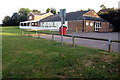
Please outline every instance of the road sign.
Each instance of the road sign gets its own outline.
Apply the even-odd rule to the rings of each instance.
[[[66,9],[60,9],[60,16],[61,18],[65,18],[66,16]]]
[[[60,9],[60,15],[62,24],[66,24],[65,23],[66,11],[66,9]]]

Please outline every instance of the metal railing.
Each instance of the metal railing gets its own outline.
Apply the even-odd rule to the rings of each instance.
[[[116,40],[106,39],[100,38],[86,37],[79,36],[69,35],[62,35],[64,36],[73,38],[72,39],[72,45],[75,46],[75,38],[80,38],[84,39],[97,40],[104,41],[108,41],[108,52],[111,52],[112,42],[115,42],[120,43],[120,40]],[[37,36],[40,37],[39,33],[43,34],[47,34],[52,35],[52,41],[53,41],[55,37],[53,36],[55,35],[62,36],[60,34],[48,33],[36,31],[32,31],[24,30],[25,31],[30,32],[34,32],[39,35]],[[22,30],[22,36],[24,34]],[[30,34],[29,35],[30,37]]]

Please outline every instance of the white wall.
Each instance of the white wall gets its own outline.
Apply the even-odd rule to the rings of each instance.
[[[53,22],[40,22],[41,25],[39,26],[44,27],[59,27],[57,28],[61,27],[61,21],[55,21]],[[68,21],[65,21],[65,26],[68,27]]]
[[[34,29],[39,30],[49,30],[53,31],[51,30],[59,31],[59,29],[61,26],[61,22],[59,21],[55,21],[53,22],[40,22],[40,27],[34,26],[19,26],[19,28],[24,29],[33,29],[36,30]],[[68,30],[68,21],[65,21],[65,25],[67,28]]]

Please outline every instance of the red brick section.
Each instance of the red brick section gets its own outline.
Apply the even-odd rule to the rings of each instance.
[[[82,32],[83,26],[84,28],[84,32],[94,32],[94,23],[97,21],[90,21],[86,20],[84,24],[84,27],[83,25],[83,21],[68,21],[68,31],[76,32],[76,27],[78,31],[78,32]],[[113,29],[109,28],[109,22],[101,22],[101,28],[99,28],[99,32],[111,32],[112,30]],[[87,26],[86,24],[87,22]]]
[[[109,28],[109,22],[101,22],[101,29],[100,27],[99,32],[110,32],[114,29]]]
[[[85,21],[85,32],[94,32],[94,21]],[[88,25],[86,25],[87,22]],[[90,26],[90,24],[91,24],[91,25]],[[93,25],[92,26],[92,24],[93,24]]]
[[[31,12],[28,16],[28,21],[35,20],[34,19],[34,16]],[[30,20],[29,17],[30,16],[32,16],[32,19]]]
[[[77,28],[79,33],[80,31],[81,33],[83,25],[83,21],[68,21],[68,30],[71,31],[76,32],[76,28]]]

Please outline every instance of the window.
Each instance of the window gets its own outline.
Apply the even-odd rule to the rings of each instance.
[[[88,24],[90,23],[86,22],[86,26],[90,25]]]
[[[101,28],[101,23],[99,22],[95,22],[95,27],[97,28]]]
[[[29,16],[30,21],[32,18],[32,16]]]
[[[93,26],[93,23],[91,21],[90,26]]]
[[[31,24],[34,25],[34,23]]]
[[[37,23],[34,24],[37,25]]]

